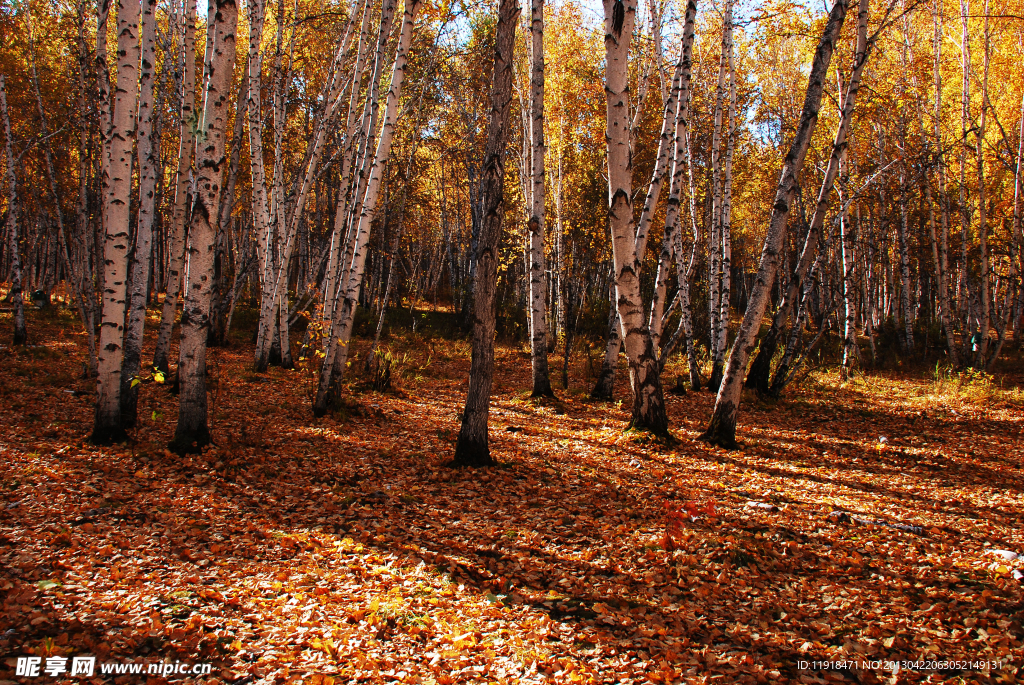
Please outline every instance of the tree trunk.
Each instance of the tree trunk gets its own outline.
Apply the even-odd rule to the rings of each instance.
[[[975,367],[982,369],[987,367],[988,351],[990,340],[991,318],[990,291],[990,263],[988,247],[988,233],[984,163],[984,142],[989,104],[989,77],[990,57],[989,2],[985,0],[984,9],[984,24],[983,67],[981,102],[981,110],[976,130],[976,158],[978,193],[979,223],[978,227],[980,267],[980,285],[978,296],[980,303],[978,347],[975,359]]]
[[[687,4],[679,59],[672,81],[672,88],[666,103],[666,112],[675,105],[673,150],[671,160],[670,189],[667,201],[663,242],[657,273],[649,323],[654,348],[659,351],[659,365],[663,370],[674,344],[667,348],[661,343],[671,265],[673,256],[677,263],[677,275],[680,303],[687,307],[681,311],[680,331],[684,329],[688,338],[692,338],[689,320],[689,272],[682,267],[683,259],[681,232],[680,206],[683,187],[683,175],[688,166],[689,114],[690,87],[692,63],[692,49],[696,8],[696,0],[690,0]]]
[[[367,255],[371,224],[375,216],[382,178],[395,132],[398,110],[416,12],[420,6],[419,0],[406,0],[401,32],[385,108],[384,119],[366,184],[365,194],[361,204],[359,219],[352,238],[351,259],[345,280],[339,282],[339,296],[345,297],[335,309],[326,354],[324,358],[313,408],[316,415],[321,416],[327,411],[329,394],[334,390],[349,353],[358,297]]]
[[[907,187],[908,179],[905,174],[901,181],[901,199],[900,206],[901,220],[898,226],[898,241],[900,260],[901,292],[901,311],[904,323],[904,329],[906,353],[912,355],[915,349],[913,330],[914,315],[911,298],[910,260],[908,238],[908,208]]]
[[[455,449],[453,465],[479,467],[493,464],[488,445],[488,419],[494,360],[495,298],[497,260],[505,210],[504,185],[504,161],[508,138],[512,87],[515,30],[520,12],[518,0],[500,0],[496,32],[488,133],[481,173],[481,196],[484,214],[476,254],[476,271],[473,289],[472,336],[472,357],[466,401],[462,416],[462,423]]]
[[[533,388],[532,397],[553,397],[548,366],[547,351],[548,329],[545,308],[547,288],[545,249],[545,162],[544,117],[544,0],[532,0],[532,14],[530,27],[531,47],[530,114],[531,161],[530,178],[531,215],[528,222],[530,269],[530,316]]]
[[[779,254],[784,241],[789,210],[795,199],[799,175],[816,125],[827,71],[846,15],[846,0],[836,0],[833,6],[812,63],[804,105],[793,141],[785,159],[773,206],[773,210],[755,282],[750,294],[746,311],[731,352],[725,376],[717,396],[713,416],[702,438],[710,443],[729,448],[736,447],[735,435],[738,413],[747,361],[754,348],[759,327],[763,318],[777,270]]]
[[[856,335],[856,323],[855,248],[857,237],[856,232],[851,225],[842,189],[845,188],[849,175],[848,171],[840,174],[843,179],[840,183],[839,195],[840,209],[840,229],[842,248],[842,264],[843,274],[842,287],[844,311],[843,346],[843,353],[841,369],[842,380],[849,380],[852,376],[853,364],[859,357]],[[842,156],[844,162],[847,154],[845,149]],[[840,80],[839,91],[842,94],[842,84]]]
[[[17,181],[15,173],[11,126],[8,110],[4,75],[0,72],[0,114],[3,120],[5,132],[5,149],[7,161],[8,204],[7,223],[11,285],[8,296],[14,309],[14,322],[13,345],[25,345],[27,341],[22,284],[22,274],[20,262],[20,245],[18,227],[18,216],[20,208],[17,190]]]
[[[178,423],[171,446],[178,454],[195,453],[211,442],[207,419],[206,357],[214,263],[221,194],[222,170],[226,165],[225,138],[236,49],[236,29],[238,10],[234,0],[210,0],[208,7],[208,35],[204,74],[203,112],[198,129],[202,135],[202,143],[197,151],[195,196],[189,230],[188,265],[188,289],[183,308],[178,373],[180,386]]]
[[[771,365],[780,341],[785,335],[785,327],[795,305],[801,296],[804,280],[816,257],[820,237],[829,205],[832,189],[840,168],[840,161],[848,146],[848,135],[863,73],[874,42],[867,40],[868,9],[866,3],[861,0],[858,13],[857,44],[851,78],[844,97],[840,121],[835,135],[829,160],[816,200],[815,210],[809,225],[797,264],[791,274],[780,304],[773,318],[771,326],[759,345],[758,353],[751,365],[745,385],[756,389],[759,394],[765,396],[771,394]]]
[[[1022,196],[1024,192],[1024,169],[1022,165],[1024,161],[1024,96],[1022,95],[1019,127],[1018,151],[1014,177],[1014,198],[1012,228],[1013,243],[1016,248],[1011,256],[1012,268],[1018,279],[1018,289],[1014,313],[1011,324],[1013,331],[1014,341],[1018,346],[1023,338],[1020,330],[1022,297],[1024,290],[1020,283],[1020,278],[1024,271],[1024,235],[1022,235],[1022,215],[1024,211]],[[1015,257],[1017,262],[1012,262]]]
[[[640,271],[646,234],[634,233],[632,198],[632,168],[629,117],[628,54],[636,16],[636,0],[604,0],[606,73],[606,138],[608,146],[609,216],[615,274],[616,302],[625,351],[629,362],[633,403],[630,427],[668,436],[668,422],[660,379],[660,369],[646,321],[640,286]]]
[[[103,179],[104,228],[102,317],[99,340],[97,398],[92,440],[95,444],[109,444],[123,440],[125,435],[120,416],[120,388],[127,287],[128,245],[136,121],[139,92],[139,69],[140,47],[138,31],[141,5],[131,0],[124,0],[119,7],[117,19],[118,49],[118,65],[114,111],[108,136],[110,153]]]
[[[728,146],[732,138],[732,107],[726,110],[726,87],[733,93],[731,68],[732,58],[732,1],[727,1],[724,14],[718,79],[716,89],[711,159],[712,185],[711,189],[712,217],[709,245],[710,268],[709,277],[710,290],[709,303],[710,336],[712,364],[712,370],[708,385],[708,390],[717,391],[723,378],[725,347],[728,323],[728,301],[724,289],[726,285],[724,246],[726,242],[725,227],[728,218],[725,211],[725,196],[732,193],[725,186],[722,158],[722,136],[723,118],[728,117],[727,130]]]
[[[167,280],[159,330],[155,348],[153,366],[165,374],[169,371],[169,357],[170,343],[176,317],[178,297],[181,290],[185,243],[185,223],[189,211],[190,187],[190,176],[195,146],[196,115],[195,104],[195,36],[196,2],[186,2],[182,47],[183,72],[179,131],[180,138],[178,160],[174,183],[175,193],[170,224],[170,251],[168,257]]]
[[[611,401],[614,396],[614,387],[615,377],[621,345],[620,327],[616,305],[614,283],[610,287],[610,304],[608,324],[608,332],[606,340],[605,352],[597,381],[590,394],[591,399],[607,401]]]
[[[142,65],[140,85],[138,140],[139,170],[139,205],[135,244],[132,255],[128,296],[128,320],[124,338],[124,355],[121,377],[121,423],[126,428],[134,428],[137,418],[138,384],[134,382],[140,371],[152,248],[152,230],[154,219],[156,192],[156,174],[159,161],[156,157],[155,135],[160,133],[153,128],[156,115],[153,105],[155,65],[156,0],[142,0]]]

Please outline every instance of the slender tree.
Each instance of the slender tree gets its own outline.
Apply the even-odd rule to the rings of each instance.
[[[836,0],[830,13],[812,62],[804,104],[794,137],[784,161],[758,271],[748,299],[748,305],[730,355],[724,379],[718,393],[712,418],[702,438],[707,441],[729,449],[735,446],[735,433],[742,388],[748,360],[754,349],[758,332],[772,289],[785,236],[789,211],[795,199],[799,176],[816,125],[827,73],[846,14],[846,0]]]
[[[183,17],[181,62],[183,73],[181,83],[179,125],[179,150],[173,187],[174,195],[170,219],[167,279],[159,329],[154,354],[153,367],[165,373],[169,371],[168,363],[171,337],[177,313],[178,296],[181,290],[185,243],[185,226],[189,210],[191,171],[195,146],[196,117],[195,104],[195,36],[196,2],[185,2],[186,8]]]
[[[368,173],[365,192],[360,205],[360,212],[351,237],[351,260],[348,264],[346,278],[340,284],[339,296],[343,297],[339,307],[335,307],[328,350],[323,362],[313,411],[319,416],[326,412],[329,393],[339,380],[338,369],[343,369],[348,357],[360,287],[364,275],[371,225],[376,215],[382,180],[395,132],[407,62],[417,12],[420,6],[419,0],[406,0],[401,31],[380,134]]]
[[[546,316],[547,282],[545,251],[545,158],[544,125],[544,0],[532,0],[530,30],[531,39],[530,130],[531,148],[530,191],[531,209],[528,223],[530,275],[530,310],[531,348],[534,397],[553,397],[548,366],[548,329]]]
[[[22,286],[22,271],[20,261],[20,245],[18,223],[19,203],[11,127],[6,94],[5,76],[0,72],[0,116],[2,116],[5,133],[6,179],[8,187],[8,208],[6,220],[7,226],[11,281],[9,296],[14,309],[14,322],[13,345],[26,345],[27,337]]]
[[[490,109],[484,158],[481,167],[481,197],[484,214],[476,250],[476,272],[473,286],[472,325],[472,357],[466,401],[462,416],[462,423],[456,444],[453,463],[458,466],[485,467],[493,463],[488,444],[488,415],[494,364],[495,290],[497,274],[498,247],[503,229],[505,209],[505,156],[508,139],[511,104],[515,33],[520,11],[518,0],[500,0],[496,27]]]
[[[188,253],[188,289],[183,307],[178,370],[180,387],[178,421],[171,447],[180,454],[198,451],[211,441],[208,425],[207,408],[206,360],[208,331],[210,324],[210,300],[214,279],[214,258],[221,193],[222,171],[226,166],[225,137],[236,52],[236,29],[238,10],[235,0],[209,0],[207,48],[204,63],[203,108],[198,130],[201,142],[196,153],[196,184],[189,228]]]
[[[156,0],[142,0],[142,63],[140,88],[138,132],[139,177],[139,209],[130,272],[128,319],[124,337],[124,356],[121,378],[121,423],[127,428],[133,427],[137,419],[138,384],[136,380],[140,370],[152,247],[152,238],[155,210],[158,159],[155,139],[160,133],[155,127],[156,114],[154,104],[156,13]]]
[[[637,0],[604,0],[606,73],[605,78],[606,108],[606,128],[609,200],[608,219],[611,232],[617,309],[624,347],[629,363],[633,402],[630,427],[668,436],[668,422],[660,378],[660,369],[647,323],[640,289],[640,271],[646,234],[635,232],[632,203],[632,165],[630,145],[628,68],[629,44],[634,30]]]
[[[120,414],[120,388],[126,303],[131,194],[139,92],[139,63],[140,59],[139,24],[141,5],[137,0],[121,0],[117,13],[118,63],[113,113],[107,139],[109,143],[109,157],[103,176],[103,227],[104,231],[102,309],[98,356],[97,399],[92,439],[95,444],[108,444],[123,440],[125,436]]]

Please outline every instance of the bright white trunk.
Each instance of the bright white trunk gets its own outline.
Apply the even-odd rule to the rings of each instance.
[[[141,5],[131,0],[125,0],[120,4],[117,17],[118,55],[117,82],[114,109],[108,136],[110,155],[103,177],[104,230],[102,312],[99,340],[96,412],[92,440],[101,444],[117,441],[125,436],[120,419],[120,387],[126,302],[131,194],[139,91],[139,61],[140,57],[139,24]]]

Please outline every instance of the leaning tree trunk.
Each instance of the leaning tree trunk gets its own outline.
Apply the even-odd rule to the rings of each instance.
[[[495,301],[497,261],[505,211],[504,186],[504,162],[508,138],[512,87],[515,29],[520,11],[518,0],[501,0],[498,8],[488,134],[480,176],[483,217],[476,253],[476,270],[473,288],[472,335],[472,357],[466,401],[453,461],[453,465],[479,467],[493,464],[488,445],[488,418],[494,361]]]
[[[169,370],[168,362],[170,345],[177,309],[178,298],[182,283],[182,270],[184,261],[185,223],[189,208],[190,176],[195,145],[195,41],[196,2],[186,2],[182,46],[183,71],[179,131],[179,153],[174,185],[175,193],[170,223],[170,251],[168,257],[167,280],[159,330],[155,347],[153,367],[165,373]]]
[[[204,73],[203,113],[198,128],[203,141],[197,152],[195,196],[189,230],[188,288],[182,312],[179,360],[179,415],[172,448],[180,454],[197,452],[211,441],[207,419],[206,360],[208,330],[210,325],[210,301],[214,278],[214,264],[221,192],[221,175],[226,163],[225,138],[235,57],[238,8],[234,0],[210,0],[208,7],[208,34]]]
[[[152,232],[155,210],[157,165],[155,136],[160,134],[153,129],[156,115],[153,105],[155,66],[156,0],[142,0],[142,66],[140,88],[138,140],[139,168],[139,205],[136,237],[130,274],[128,321],[124,337],[124,355],[121,377],[121,423],[126,428],[134,427],[137,419],[138,383],[134,382],[140,371],[152,247]]]
[[[348,266],[346,280],[338,283],[344,300],[335,309],[326,354],[323,360],[313,409],[317,416],[323,415],[327,410],[329,396],[339,380],[338,369],[344,369],[349,352],[360,286],[363,279],[371,226],[376,213],[382,178],[395,132],[399,106],[415,18],[420,5],[420,0],[406,0],[400,38],[397,48],[391,83],[387,96],[384,118],[369,175],[357,225],[352,240],[351,261]]]
[[[675,100],[674,132],[669,194],[666,205],[663,244],[657,273],[649,323],[653,344],[659,352],[659,365],[663,370],[680,334],[686,335],[692,347],[689,293],[690,273],[683,265],[681,203],[684,170],[688,167],[689,117],[690,88],[692,64],[692,49],[696,8],[696,0],[689,0],[686,5],[683,35],[681,43],[680,56],[673,79],[670,98]],[[673,256],[677,264],[678,296],[681,308],[680,326],[668,346],[662,344],[662,334],[666,317],[665,308],[671,264]],[[695,251],[691,251],[691,257],[695,256]],[[698,242],[695,237],[694,248]]]
[[[702,436],[704,440],[723,447],[732,448],[736,446],[735,433],[739,407],[747,363],[756,343],[756,337],[767,306],[778,265],[779,255],[783,245],[789,211],[795,199],[799,176],[817,121],[826,75],[846,14],[846,0],[836,0],[833,6],[812,63],[805,100],[793,141],[785,159],[773,206],[773,210],[756,278],[748,299],[748,305],[729,358],[726,373],[717,396],[714,412],[708,427]]]
[[[660,378],[660,368],[645,317],[640,284],[643,242],[647,236],[634,233],[632,198],[632,171],[629,118],[628,52],[634,26],[637,0],[604,0],[606,72],[605,84],[606,100],[606,128],[609,199],[608,218],[612,236],[612,250],[615,273],[616,301],[625,350],[629,364],[633,400],[630,427],[649,431],[655,434],[668,436],[668,421]]]
[[[138,29],[141,7],[139,3],[128,0],[120,4],[117,19],[118,47],[118,64],[114,110],[108,137],[110,154],[103,180],[104,227],[102,314],[99,338],[97,397],[92,441],[97,444],[109,444],[123,440],[125,435],[120,416],[120,387],[127,288],[128,250],[134,147],[139,90],[139,69],[140,47]]]
[[[530,266],[530,318],[533,385],[532,397],[553,397],[550,379],[547,355],[547,338],[548,334],[545,307],[547,294],[545,247],[545,161],[544,126],[544,48],[543,44],[544,22],[544,0],[532,0],[532,14],[530,27],[531,39],[530,126],[532,150],[531,155],[531,215],[528,223]]]
[[[0,73],[0,114],[3,120],[5,131],[5,149],[7,161],[8,204],[7,225],[11,281],[9,297],[14,308],[14,324],[13,345],[24,345],[27,341],[24,307],[18,226],[19,201],[17,191],[17,182],[15,174],[11,127],[7,104],[4,74]]]
[[[833,186],[839,171],[841,158],[848,146],[847,139],[865,66],[874,42],[867,39],[867,28],[868,14],[866,0],[861,0],[858,15],[857,44],[853,70],[844,98],[840,121],[835,135],[830,157],[816,201],[815,207],[797,264],[790,276],[782,301],[775,314],[770,328],[762,340],[746,380],[746,387],[754,387],[761,396],[771,395],[771,365],[780,341],[784,336],[786,323],[803,290],[803,283],[815,259],[821,232],[827,212]]]

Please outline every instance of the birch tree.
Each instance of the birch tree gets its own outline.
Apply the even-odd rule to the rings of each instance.
[[[97,444],[109,444],[123,440],[126,434],[121,423],[120,394],[128,267],[128,246],[133,167],[138,109],[140,44],[138,32],[141,6],[138,0],[121,0],[117,12],[118,62],[113,113],[108,134],[109,154],[103,173],[103,226],[104,234],[102,308],[98,350],[97,396],[92,441]]]
[[[630,142],[628,67],[629,45],[634,28],[637,4],[635,0],[604,0],[606,73],[605,78],[606,106],[606,127],[609,200],[608,219],[611,232],[617,308],[623,342],[629,364],[633,402],[630,427],[667,436],[668,424],[660,378],[660,369],[644,313],[640,287],[640,270],[646,233],[635,233],[632,203],[632,167]]]
[[[211,442],[207,419],[206,355],[208,330],[210,325],[210,301],[214,278],[214,258],[221,193],[221,174],[226,162],[225,138],[232,80],[236,54],[236,29],[238,10],[234,0],[210,0],[208,7],[207,49],[204,61],[204,83],[202,115],[198,127],[199,144],[196,155],[196,185],[189,226],[188,255],[188,290],[183,307],[178,370],[180,387],[178,421],[171,447],[180,454],[196,452]]]
[[[480,190],[484,213],[476,253],[476,270],[472,293],[472,350],[469,384],[453,461],[456,466],[482,467],[493,464],[488,445],[488,415],[494,364],[495,288],[497,275],[498,247],[503,229],[505,209],[505,157],[509,134],[512,90],[515,30],[520,13],[518,0],[500,0],[496,28],[487,141],[480,173]]]
[[[8,207],[6,221],[7,225],[11,282],[9,297],[14,309],[13,345],[25,345],[27,340],[22,283],[22,273],[20,261],[20,245],[18,225],[19,203],[11,127],[7,102],[5,76],[0,72],[0,116],[3,120],[5,134],[6,180],[8,188]]]
[[[179,126],[179,147],[176,170],[173,184],[174,194],[169,231],[169,253],[166,284],[160,324],[154,354],[153,366],[165,374],[169,371],[168,362],[171,338],[177,312],[178,297],[181,289],[184,259],[186,218],[189,212],[192,164],[195,147],[196,118],[195,103],[195,36],[196,2],[187,2],[183,17],[181,62],[183,76],[181,80]]]
[[[547,341],[548,331],[546,313],[547,283],[545,251],[545,161],[544,120],[544,0],[532,0],[530,30],[531,41],[530,116],[531,161],[530,178],[530,217],[528,222],[530,287],[530,326],[533,381],[532,397],[553,397],[547,358],[548,345]]]
[[[137,417],[138,384],[136,380],[140,370],[152,247],[152,233],[155,209],[158,158],[155,137],[159,136],[159,130],[155,125],[157,116],[154,108],[156,13],[156,0],[142,0],[142,44],[138,128],[139,184],[138,216],[135,234],[135,244],[131,252],[130,285],[128,293],[128,318],[124,338],[124,356],[121,375],[121,423],[126,428],[134,427]]]
[[[748,299],[748,305],[730,355],[724,379],[719,389],[712,418],[702,438],[710,443],[729,448],[736,446],[735,435],[739,406],[747,363],[756,343],[756,338],[771,292],[785,235],[789,211],[795,199],[800,172],[816,125],[826,76],[846,14],[846,0],[836,0],[831,10],[812,62],[804,104],[794,137],[784,161],[776,193],[771,217],[755,281]]]
[[[821,233],[829,207],[832,190],[841,167],[841,161],[849,144],[849,136],[863,73],[877,37],[878,31],[869,39],[867,34],[868,8],[867,0],[860,0],[858,13],[857,40],[850,78],[843,100],[840,118],[831,148],[831,152],[815,202],[814,211],[806,232],[796,265],[789,277],[784,293],[774,315],[770,328],[760,342],[758,352],[751,366],[745,385],[755,388],[760,395],[772,394],[772,360],[777,350],[780,338],[785,339],[785,326],[800,300],[805,281],[818,253],[818,247]],[[789,369],[781,366],[776,371],[776,377],[780,379],[787,377]]]
[[[314,412],[319,416],[327,411],[329,393],[338,381],[348,356],[360,286],[364,275],[371,224],[376,215],[382,177],[394,137],[407,62],[417,12],[420,6],[419,0],[406,0],[401,31],[385,107],[385,112],[372,163],[369,167],[365,193],[361,202],[358,221],[352,233],[350,250],[351,260],[346,266],[344,279],[339,281],[339,297],[345,298],[335,306],[330,337],[320,374],[318,387],[314,402]]]

